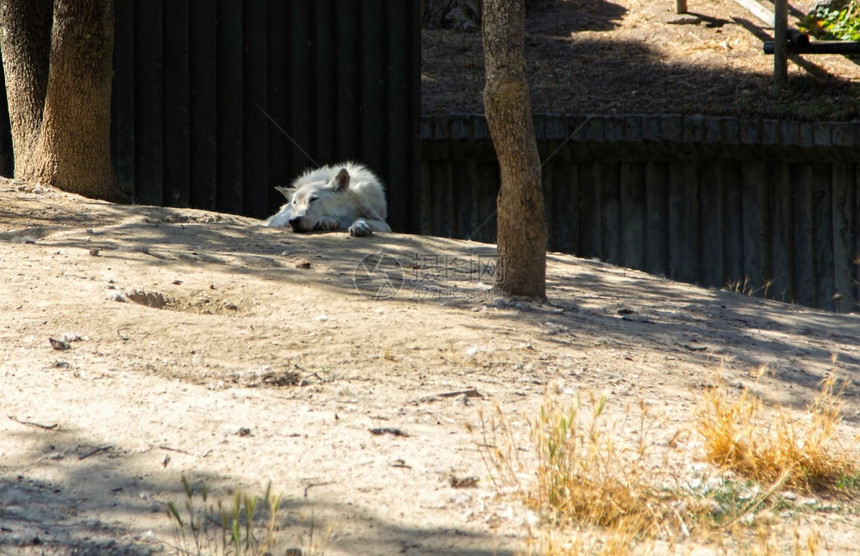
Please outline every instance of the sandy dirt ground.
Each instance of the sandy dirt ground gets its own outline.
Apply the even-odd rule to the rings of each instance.
[[[721,366],[726,382],[797,410],[804,409],[837,354],[839,376],[856,381],[860,372],[860,315],[819,312],[724,291],[703,289],[598,262],[550,253],[547,304],[500,298],[488,286],[496,262],[492,245],[396,234],[354,238],[342,233],[301,235],[260,226],[260,221],[201,211],[113,205],[13,181],[2,181],[0,191],[0,554],[167,554],[173,540],[165,503],[183,503],[182,474],[226,501],[234,488],[261,494],[269,482],[285,497],[278,552],[300,546],[308,554],[510,554],[522,548],[528,517],[496,495],[480,453],[479,408],[489,412],[496,403],[515,423],[537,412],[550,386],[566,404],[589,392],[608,395],[610,414],[643,401],[664,419],[654,440],[665,443],[674,430],[689,428],[695,400]],[[860,543],[857,506],[817,504],[815,511],[787,510],[786,523],[820,532],[830,553],[851,553]],[[860,388],[848,385],[842,434],[849,440],[860,430]],[[687,444],[689,473],[702,471],[699,443],[694,438]],[[749,371],[767,363],[772,373],[757,383]]]
[[[860,84],[860,66],[854,60],[838,55],[797,55],[790,58],[788,86],[780,88],[773,85],[774,59],[763,52],[763,41],[772,40],[773,30],[733,0],[689,0],[687,14],[678,14],[673,0],[565,0],[534,3],[526,13],[524,53],[533,112],[571,114],[696,113],[775,118],[844,120],[856,118],[860,110],[857,89]],[[453,28],[424,31],[422,39],[422,115],[446,115],[450,113],[483,113],[482,98],[484,74],[480,32]],[[790,23],[795,26],[813,8],[814,0],[792,0]]]
[[[801,412],[834,365],[844,379],[860,379],[860,315],[819,312],[724,291],[702,289],[593,261],[550,253],[547,304],[500,298],[490,290],[496,250],[490,245],[393,233],[357,239],[340,233],[301,235],[265,228],[252,219],[190,210],[110,205],[7,179],[0,188],[0,555],[169,554],[174,540],[165,511],[167,502],[183,503],[182,475],[227,502],[235,489],[261,494],[269,482],[284,498],[276,555],[296,546],[306,554],[440,554],[467,555],[512,554],[523,548],[531,516],[497,494],[481,456],[480,412],[498,406],[522,432],[525,415],[535,415],[550,388],[566,404],[591,392],[608,395],[608,415],[622,417],[641,401],[661,419],[652,440],[663,447],[676,430],[690,430],[695,402],[721,367],[724,383]],[[656,3],[622,0],[596,3],[560,2],[534,7],[527,42],[536,111],[654,111],[695,106],[708,110],[761,114],[810,91],[842,90],[804,82],[785,98],[769,89],[769,63],[732,2],[690,2],[692,15],[681,17]],[[476,34],[432,31],[425,36],[422,103],[425,114],[480,110],[480,48]],[[852,554],[860,544],[860,511],[854,503],[784,499],[778,547],[791,545],[794,530],[815,531],[825,553]],[[841,433],[847,444],[860,432],[860,389],[852,382],[844,390],[845,412]],[[690,433],[678,480],[702,481],[701,444]],[[681,543],[673,553],[745,552],[743,538],[723,549]],[[820,57],[815,62],[850,85],[854,69]],[[758,383],[750,372],[765,363],[771,372]]]

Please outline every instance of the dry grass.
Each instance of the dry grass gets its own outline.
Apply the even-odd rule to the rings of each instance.
[[[540,554],[626,554],[635,546],[641,548],[643,539],[661,539],[669,541],[688,532],[674,499],[660,484],[659,477],[666,479],[671,475],[673,450],[663,451],[664,455],[655,460],[649,450],[652,428],[661,421],[651,417],[644,403],[628,410],[626,419],[610,422],[603,417],[607,399],[591,397],[586,405],[580,400],[572,407],[563,407],[553,396],[548,396],[537,417],[528,422],[533,459],[520,457],[514,428],[498,406],[491,416],[481,416],[485,460],[500,491],[521,501],[550,527],[540,534],[533,535],[531,551]],[[632,426],[637,442],[616,442],[625,428],[629,433]],[[668,442],[674,444],[677,433]]]
[[[762,401],[747,390],[734,400],[726,387],[706,389],[699,400],[690,429],[671,433],[664,421],[652,416],[644,402],[626,409],[621,419],[605,418],[607,398],[590,396],[585,403],[579,398],[572,407],[563,406],[554,395],[548,395],[536,418],[526,416],[528,441],[497,405],[492,415],[481,414],[482,454],[500,495],[523,505],[526,512],[534,512],[536,528],[530,531],[528,553],[554,555],[690,552],[693,546],[710,545],[720,552],[739,550],[753,554],[777,554],[788,550],[794,554],[817,554],[820,540],[814,533],[787,532],[773,508],[786,488],[810,492],[856,494],[860,483],[853,450],[841,448],[836,442],[842,404],[835,374],[821,383],[820,394],[800,418],[794,418],[786,408],[775,408],[770,418],[764,415]],[[690,482],[689,470],[701,459],[714,465],[710,479]],[[693,429],[702,437],[704,454],[688,449]]]
[[[696,429],[703,438],[707,461],[760,483],[810,492],[837,492],[858,476],[858,469],[854,461],[853,450],[838,446],[837,430],[840,423],[843,405],[836,375],[832,372],[820,385],[819,393],[801,417],[796,419],[785,407],[778,407],[769,412],[765,411],[762,400],[746,388],[734,401],[725,385],[707,390],[700,400],[696,414]],[[768,370],[764,366],[758,370],[758,379]]]

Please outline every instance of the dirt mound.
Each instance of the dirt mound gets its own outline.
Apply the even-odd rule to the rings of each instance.
[[[478,409],[498,405],[515,420],[537,411],[550,384],[567,401],[591,390],[608,394],[610,413],[642,400],[664,415],[669,428],[689,427],[692,402],[721,365],[729,383],[759,391],[767,400],[802,409],[838,353],[840,373],[856,379],[860,365],[859,317],[829,314],[716,290],[706,290],[567,255],[549,254],[547,305],[501,298],[489,288],[496,255],[493,245],[386,233],[359,239],[341,233],[301,235],[261,227],[259,221],[198,211],[113,205],[7,181],[0,184],[0,346],[0,406],[0,554],[143,554],[164,552],[173,541],[164,505],[184,500],[180,477],[207,482],[215,498],[228,499],[232,488],[262,493],[269,481],[284,495],[284,521],[279,547],[311,547],[331,524],[326,554],[509,554],[521,545],[524,516],[497,499],[478,449]],[[859,541],[857,515],[822,503],[821,512],[789,512],[803,527],[817,527],[834,553],[853,551]],[[846,437],[857,433],[860,397],[854,384],[847,387]],[[748,371],[767,363],[774,373],[757,384]],[[691,463],[681,474],[694,476],[703,466]]]

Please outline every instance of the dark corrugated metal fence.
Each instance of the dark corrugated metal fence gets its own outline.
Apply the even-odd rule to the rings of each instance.
[[[420,16],[418,3],[399,0],[137,0],[116,3],[115,73],[112,122],[115,163],[120,181],[135,190],[136,202],[172,206],[185,206],[264,217],[284,200],[272,187],[286,184],[313,163],[288,139],[287,134],[320,165],[353,158],[366,164],[382,177],[389,189],[391,225],[399,231],[415,231],[413,193],[418,173],[418,125],[420,93]]]

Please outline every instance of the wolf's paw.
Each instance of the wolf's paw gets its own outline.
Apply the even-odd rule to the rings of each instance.
[[[369,224],[365,220],[361,219],[357,219],[348,229],[350,235],[357,237],[367,236],[371,235],[373,231]]]
[[[319,221],[315,227],[315,230],[324,231],[335,231],[340,229],[340,222],[336,220],[332,219],[324,219]]]

